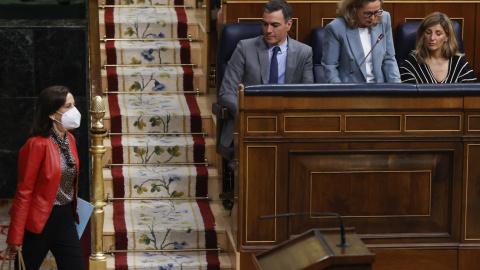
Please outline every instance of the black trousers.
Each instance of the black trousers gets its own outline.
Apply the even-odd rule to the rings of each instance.
[[[49,250],[50,250],[55,258],[57,266],[59,270],[84,270],[83,258],[79,239],[75,224],[74,218],[73,203],[63,206],[54,206],[44,229],[39,235],[26,230],[22,247],[22,252],[26,269],[31,270],[39,269]],[[18,269],[18,256],[15,261],[15,269]]]

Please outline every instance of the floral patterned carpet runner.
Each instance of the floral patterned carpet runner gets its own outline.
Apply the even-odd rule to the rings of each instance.
[[[111,118],[111,132],[125,135],[113,135],[111,140],[112,148],[112,173],[114,185],[114,197],[145,198],[144,200],[118,200],[113,202],[116,250],[176,250],[180,252],[135,252],[115,253],[115,269],[219,269],[220,265],[217,251],[181,251],[193,249],[217,249],[215,220],[207,200],[186,198],[207,197],[208,171],[204,165],[198,164],[205,161],[205,141],[202,135],[192,133],[202,133],[202,122],[195,95],[187,93],[171,93],[179,91],[193,91],[193,70],[191,66],[169,66],[168,64],[190,64],[190,44],[186,41],[106,41],[107,60],[109,65],[147,64],[152,66],[119,66],[107,68],[108,91],[126,91],[130,93],[108,94],[108,101]],[[105,8],[106,35],[110,38],[166,38],[187,37],[187,22],[184,8],[150,7],[154,5],[182,5],[184,1],[132,0],[107,0],[106,5],[146,5],[140,8]],[[145,133],[160,133],[157,135],[145,135]],[[126,167],[119,164],[131,164]]]

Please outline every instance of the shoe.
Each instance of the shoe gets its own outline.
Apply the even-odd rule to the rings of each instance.
[[[233,202],[229,200],[224,200],[222,201],[222,205],[223,205],[225,209],[230,210],[234,209],[233,208],[234,202]]]

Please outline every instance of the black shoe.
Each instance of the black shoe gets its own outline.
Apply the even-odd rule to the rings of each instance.
[[[234,204],[233,201],[227,200],[226,199],[222,201],[222,203],[225,209],[230,210],[232,210]]]

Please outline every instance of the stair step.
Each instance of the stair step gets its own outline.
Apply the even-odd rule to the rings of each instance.
[[[154,262],[154,269],[177,269],[188,270],[203,269],[207,269],[206,265],[189,265],[185,264],[181,267],[178,265],[168,265],[165,260],[160,254],[149,253],[147,257],[144,253],[137,254],[135,255],[139,257],[137,260],[141,261],[145,261],[149,260]],[[220,269],[225,270],[234,270],[235,268],[231,263],[230,258],[228,253],[219,253],[218,257],[220,264]],[[107,270],[112,270],[116,269],[115,266],[115,257],[113,256],[107,255]],[[138,265],[129,266],[128,270],[129,269],[135,269],[139,270],[144,269],[152,269],[147,266],[143,267],[137,264]],[[159,268],[163,262],[168,266],[167,267]],[[181,253],[174,254],[178,256],[186,255],[187,254]],[[195,258],[199,256],[195,254],[193,257]],[[172,254],[169,255],[172,256]]]
[[[193,89],[191,90],[197,91],[197,89],[202,94],[206,93],[206,76],[201,68],[193,68]],[[108,89],[108,80],[107,71],[108,70],[102,69],[101,73],[102,77],[102,88],[103,90],[107,89],[110,91],[128,91],[128,90],[130,86],[126,86],[126,90],[112,89]],[[147,82],[152,73],[146,73],[141,75],[146,77],[147,79],[148,77]],[[138,67],[137,70],[147,70],[147,68],[145,67]],[[152,91],[153,85],[148,89],[145,89],[145,91]],[[149,68],[152,70],[159,71],[159,68]],[[132,69],[134,68],[122,68],[122,70]],[[139,77],[139,82],[141,79],[141,77]],[[119,76],[123,76],[120,73]],[[180,67],[177,68],[181,69]],[[124,78],[127,79],[129,78]]]
[[[202,120],[202,131],[207,133],[207,136],[214,137],[216,133],[214,120],[211,111],[211,98],[208,96],[197,96],[196,99],[198,107],[199,107]],[[111,119],[110,112],[111,111],[107,110],[103,119],[104,126],[106,130],[111,130]],[[109,108],[108,98],[104,98],[103,100],[106,108]]]
[[[213,214],[215,218],[215,231],[217,235],[217,242],[219,247],[222,248],[227,249],[229,245],[228,241],[229,241],[227,233],[226,225],[224,217],[226,214],[226,210],[222,210],[223,206],[221,206],[221,201],[212,201],[209,203]],[[104,208],[104,231],[103,235],[104,249],[107,250],[115,249],[115,233],[113,221],[113,203],[108,203]]]
[[[163,148],[164,152],[157,154],[153,153],[156,145],[154,145],[158,139],[157,136],[147,135],[149,136],[135,136],[129,135],[129,137],[138,142],[139,138],[142,137],[150,141],[149,150],[142,146],[140,143],[136,143],[136,145],[130,144],[127,151],[131,154],[124,158],[124,164],[130,163],[131,164],[154,164],[166,162],[169,163],[183,163],[187,162],[191,163],[194,162],[193,155],[189,151],[188,160],[185,156],[185,151],[186,151],[193,147],[193,143],[190,139],[188,145],[185,144],[185,136],[179,136],[182,138],[176,138],[167,144],[162,145],[156,144]],[[205,159],[211,164],[208,166],[216,166],[216,147],[213,138],[205,137]],[[107,139],[108,140],[104,140],[104,145],[107,149],[102,161],[102,165],[106,168],[108,164],[113,164],[112,160],[112,148],[111,141]],[[139,147],[137,151],[142,150],[148,150],[148,152],[141,156],[135,156],[139,153],[135,151],[135,147]],[[168,153],[168,149],[182,153],[182,156],[175,156],[171,153]],[[148,159],[146,163],[144,159]],[[178,149],[173,148],[178,146]],[[203,160],[198,162],[204,162]]]
[[[187,25],[187,35],[189,35],[195,39],[199,39],[200,33],[199,24],[194,17],[197,12],[186,9]],[[142,33],[143,33],[148,23],[147,21],[144,21],[148,15],[155,11],[149,11],[143,8],[139,13],[138,17],[131,15],[129,15],[133,17],[126,21],[134,22],[137,19],[143,23],[139,27]],[[106,35],[105,26],[106,28],[105,19],[105,9],[99,9],[99,24],[100,40],[107,36]],[[136,34],[132,35],[126,33],[128,26],[123,25],[119,38],[137,38]],[[123,8],[121,9],[116,9],[123,13],[121,14],[128,12],[127,9],[134,9],[132,8]],[[174,36],[176,31],[173,31],[167,27],[164,28],[169,31],[173,32]],[[164,33],[166,37],[170,38],[171,37],[170,33]],[[149,34],[146,33],[138,35],[142,38],[144,34]],[[153,38],[156,36],[150,36],[144,38]],[[154,33],[156,34],[160,34],[160,30]],[[158,11],[161,8],[157,8],[154,10]],[[158,16],[161,18],[160,14],[154,16]],[[163,22],[158,21],[161,25]],[[149,13],[147,15],[145,11]]]
[[[218,200],[220,195],[222,186],[221,182],[222,180],[222,176],[218,174],[217,168],[213,167],[207,167],[208,175],[208,190],[207,192],[208,196],[214,200]],[[110,196],[108,197],[114,198],[113,185],[113,179],[111,169],[105,168],[103,169],[104,187],[104,191],[105,197]],[[134,193],[135,197],[141,197],[135,194]],[[147,196],[153,196],[151,195],[144,195]],[[176,190],[173,187],[172,190]],[[157,196],[159,195],[154,194]]]
[[[177,64],[181,64],[181,50],[182,46],[179,41],[144,41],[110,41],[107,43],[101,43],[101,63],[113,64],[113,63],[125,65],[126,64],[132,64],[135,58],[136,61],[142,61],[143,64],[159,64],[164,63]],[[190,59],[184,59],[185,63],[193,63],[199,66],[202,62],[201,58],[202,56],[200,45],[198,42],[191,42],[187,43],[190,48]],[[110,53],[107,58],[107,53],[116,49],[116,53],[114,54]],[[112,57],[116,54],[116,58]]]
[[[195,7],[196,5],[196,1],[194,0],[184,0],[184,5],[186,6]],[[170,2],[171,1],[166,0],[162,1],[158,0],[152,1],[153,6],[154,5],[164,5]],[[149,6],[151,5],[149,1],[145,1],[143,2],[135,1],[133,5],[142,5]],[[115,2],[114,0],[114,5],[126,5],[126,4],[125,0],[116,0]],[[103,5],[107,1],[103,0],[98,0],[98,5],[99,7]]]

